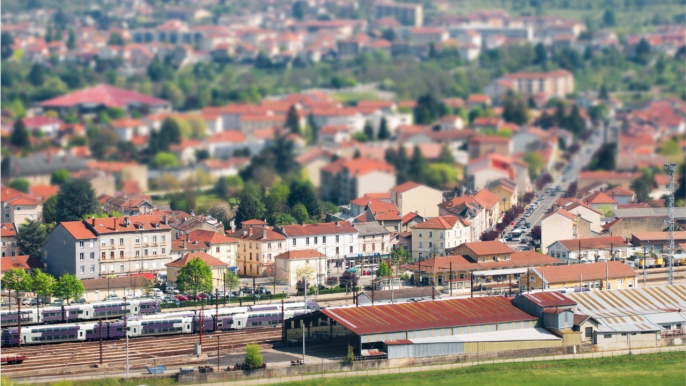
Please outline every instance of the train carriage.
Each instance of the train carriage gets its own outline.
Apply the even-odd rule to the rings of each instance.
[[[0,326],[5,327],[10,326],[14,326],[18,325],[18,311],[14,310],[15,311],[4,311],[0,313]],[[21,310],[21,321],[22,325],[39,324],[39,319],[37,311],[34,309],[30,309],[26,310]]]

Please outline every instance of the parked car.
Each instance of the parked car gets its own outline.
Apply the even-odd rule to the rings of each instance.
[[[21,303],[23,305],[30,305],[32,300],[31,298],[24,298]]]
[[[108,301],[121,300],[117,294],[113,294],[108,296],[103,300]]]
[[[84,304],[86,303],[86,299],[84,298],[79,298],[81,299],[76,299],[72,301],[72,304]]]
[[[41,305],[45,304],[44,300],[41,298],[34,298],[30,300],[30,305]]]
[[[167,286],[165,290],[166,293],[169,294],[179,294],[180,292],[173,286]]]
[[[173,298],[179,301],[188,301],[189,299],[189,298],[183,295],[179,294],[175,295],[174,294]]]

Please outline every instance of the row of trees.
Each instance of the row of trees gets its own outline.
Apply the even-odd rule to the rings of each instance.
[[[407,181],[413,181],[437,188],[442,188],[449,184],[453,184],[457,182],[457,176],[454,165],[454,159],[450,150],[447,145],[444,145],[438,158],[435,163],[429,164],[422,152],[419,146],[415,146],[412,153],[412,156],[408,158],[406,150],[404,146],[400,146],[397,150],[390,148],[386,150],[385,157],[386,161],[394,166],[396,170],[396,180],[399,185]]]
[[[57,279],[51,275],[43,272],[39,269],[33,269],[30,275],[20,268],[13,268],[4,274],[1,281],[2,287],[10,291],[15,291],[15,297],[19,302],[19,292],[32,292],[44,299],[49,296],[54,296],[69,303],[75,299],[81,298],[86,290],[80,280],[73,275],[69,274],[64,274]],[[12,303],[10,300],[10,308]]]

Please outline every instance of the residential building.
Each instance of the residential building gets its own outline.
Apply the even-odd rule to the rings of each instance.
[[[599,237],[559,240],[548,246],[547,255],[566,261],[574,263],[589,262],[596,262],[600,260],[611,261],[609,260],[625,259],[629,257],[633,248],[622,236],[612,236],[610,237]]]
[[[106,201],[102,205],[107,213],[119,212],[123,215],[130,216],[144,215],[151,214],[155,208],[153,204],[147,198],[128,198],[125,196],[119,196]]]
[[[495,80],[485,88],[485,93],[494,99],[501,98],[508,90],[512,90],[516,93],[526,96],[533,96],[539,94],[543,94],[549,97],[565,98],[569,94],[574,92],[575,87],[573,74],[565,70],[557,70],[552,72],[542,73],[516,73],[508,74],[501,78]]]
[[[631,243],[634,247],[644,249],[648,252],[655,253],[665,253],[668,251],[669,237],[669,232],[658,232],[654,231],[652,232],[638,232],[631,235]],[[686,231],[678,231],[674,233],[674,240],[675,244],[680,244],[686,242]]]
[[[142,275],[120,276],[112,276],[105,278],[87,279],[82,281],[85,291],[83,297],[87,302],[95,302],[104,300],[108,295],[116,295],[121,299],[125,296],[130,298],[139,297],[146,295],[143,291],[151,285],[149,275]]]
[[[5,223],[3,222],[1,226],[2,255],[3,256],[18,256],[20,253],[19,249],[17,245],[17,229],[14,223]]]
[[[393,18],[402,24],[406,26],[421,27],[423,24],[423,6],[419,4],[399,3],[391,2],[380,2],[374,5],[374,13],[375,19]]]
[[[628,265],[620,261],[612,261],[597,263],[565,265],[533,268],[529,271],[529,275],[520,276],[520,288],[529,288],[529,290],[552,290],[570,288],[600,289],[605,290],[634,288],[637,283],[637,272]]]
[[[456,216],[449,215],[447,216],[441,216],[432,218],[411,228],[412,234],[412,258],[419,261],[437,256],[445,256],[447,248],[453,248],[468,241],[470,236],[470,223]]]
[[[74,274],[80,278],[92,278],[114,274],[149,273],[162,276],[166,275],[165,264],[171,260],[171,228],[155,215],[132,216],[103,218],[93,218],[81,221],[62,222],[48,235],[46,243],[42,249],[42,259],[48,272],[56,276],[66,273]]]
[[[629,189],[632,182],[642,175],[639,173],[604,171],[581,171],[577,179],[577,189],[581,190],[597,182],[602,182],[610,184],[618,185],[626,189]]]
[[[304,266],[311,266],[315,273],[315,277],[310,279],[318,280],[318,284],[324,285],[328,270],[327,260],[326,255],[318,251],[311,249],[305,249],[301,250],[295,250],[284,252],[275,256],[275,263],[276,277],[279,283],[291,286],[296,285],[298,281],[303,279],[297,276],[297,272]],[[315,284],[316,283],[308,283],[308,287]]]
[[[593,208],[600,212],[602,214],[606,214],[614,211],[618,203],[615,199],[611,197],[604,192],[598,191],[584,198],[583,201]]]
[[[187,264],[195,259],[199,259],[209,266],[212,272],[212,282],[213,288],[222,288],[227,270],[228,264],[204,252],[195,252],[191,253],[188,253],[182,257],[166,264],[165,264],[167,271],[167,283],[176,284],[179,271]]]
[[[514,180],[507,178],[502,178],[491,182],[486,185],[487,190],[498,197],[500,201],[500,207],[501,211],[505,212],[509,211],[512,207],[518,204],[517,184]]]
[[[494,262],[511,261],[515,251],[506,244],[499,241],[478,241],[476,242],[470,242],[458,245],[457,247],[451,249],[449,254],[456,256],[458,255],[468,257],[474,261],[482,263],[489,262]]]
[[[365,222],[375,222],[386,228],[388,231],[396,232],[400,230],[402,218],[398,210],[394,204],[374,199],[372,199],[365,205]]]
[[[30,273],[31,268],[28,262],[30,256],[26,255],[17,255],[7,256],[3,255],[0,259],[0,279],[8,271],[14,269],[23,269],[26,273]]]
[[[275,256],[288,250],[287,240],[285,236],[269,226],[264,222],[259,220],[250,220],[242,223],[242,229],[226,234],[230,237],[238,241],[237,266],[237,273],[248,276],[268,276],[274,274]]]
[[[370,193],[390,190],[396,183],[396,178],[393,166],[384,162],[371,159],[358,158],[356,159],[339,159],[322,168],[320,172],[321,180],[321,187],[320,187],[322,199],[336,203],[347,202]]]
[[[391,201],[398,209],[402,217],[410,213],[417,213],[424,217],[434,217],[439,215],[438,205],[443,201],[443,195],[441,191],[429,187],[412,181],[409,181],[396,186],[390,189]]]
[[[2,185],[2,195],[1,200],[2,208],[1,210],[3,223],[12,223],[21,225],[28,220],[36,220],[40,221],[42,218],[42,205],[41,201],[29,195],[8,187]]]
[[[172,241],[172,256],[176,255],[179,259],[188,253],[203,252],[227,264],[227,269],[237,272],[237,261],[238,241],[223,234],[217,232],[205,230],[194,230],[179,238]]]
[[[353,223],[352,225],[358,232],[358,240],[359,244],[358,249],[358,253],[364,257],[377,255],[384,256],[389,254],[391,249],[391,232],[383,226],[375,222],[364,222],[360,223]]]
[[[590,222],[590,230],[598,234],[602,232],[602,228],[601,221],[603,214],[586,203],[576,200],[563,207],[563,209],[572,214],[580,216]]]
[[[481,205],[485,209],[486,213],[486,220],[485,229],[492,229],[497,223],[500,220],[501,214],[500,198],[496,195],[485,189],[482,189],[473,196]]]
[[[541,218],[541,248],[543,253],[547,253],[547,248],[557,240],[561,240],[585,238],[591,237],[591,225],[590,221],[578,215],[573,214],[563,209],[558,209]]]
[[[513,146],[512,141],[510,138],[493,135],[478,135],[470,138],[468,142],[468,151],[470,160],[477,159],[493,153],[498,154],[505,157],[509,157],[512,153]]]
[[[629,204],[633,202],[635,198],[635,192],[629,189],[624,188],[620,186],[615,187],[605,191],[605,194],[609,196],[616,201],[618,205],[625,204]]]
[[[307,177],[315,188],[319,188],[321,185],[320,177],[322,168],[330,163],[332,154],[325,150],[317,147],[304,152],[295,158],[296,163],[298,163]]]
[[[494,181],[504,178],[508,178],[516,181],[517,193],[521,195],[525,194],[529,189],[529,182],[528,165],[519,159],[507,157],[495,153],[491,153],[483,157],[470,160],[466,168],[466,191],[471,192],[478,191]]]
[[[482,202],[471,196],[468,195],[464,196],[456,197],[439,204],[439,216],[443,216],[452,215],[457,216],[470,223],[470,233],[468,237],[467,242],[478,240],[482,233],[487,230],[487,224],[488,216]]]
[[[308,249],[313,249],[325,255],[328,260],[341,260],[348,256],[352,256],[356,257],[359,253],[359,243],[358,236],[359,232],[354,228],[350,222],[345,221],[341,222],[334,222],[311,224],[277,226],[273,229],[286,237],[288,251]]]

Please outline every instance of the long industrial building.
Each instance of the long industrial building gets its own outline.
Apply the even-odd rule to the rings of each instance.
[[[338,342],[352,345],[358,353],[372,352],[385,354],[392,359],[441,355],[456,355],[480,352],[543,348],[559,348],[580,343],[572,339],[579,334],[565,335],[563,331],[544,329],[542,319],[518,309],[506,296],[442,300],[360,307],[330,308],[287,320],[284,325],[283,340],[293,344],[299,344],[305,335],[306,342],[325,339],[330,343]],[[571,323],[566,330],[572,331]]]

